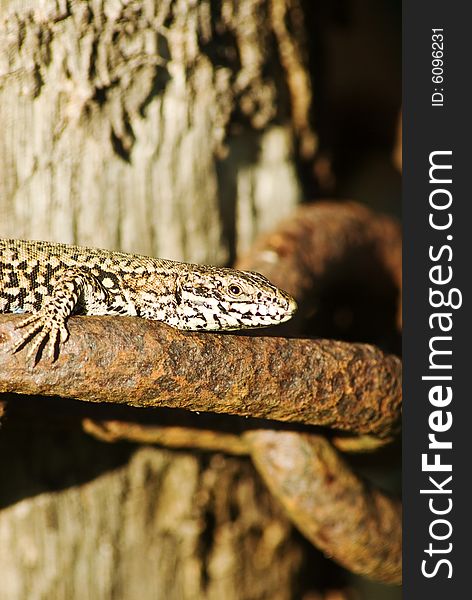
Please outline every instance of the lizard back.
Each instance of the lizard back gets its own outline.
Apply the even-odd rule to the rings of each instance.
[[[77,268],[96,277],[112,297],[112,304],[116,306],[118,312],[124,314],[137,314],[133,311],[126,311],[125,307],[130,305],[130,299],[125,292],[130,287],[122,284],[127,280],[150,274],[165,275],[172,271],[177,263],[171,261],[120,252],[50,242],[7,239],[0,239],[0,312],[9,313],[35,312],[41,308],[45,299],[51,297],[54,288],[64,271],[71,268]]]

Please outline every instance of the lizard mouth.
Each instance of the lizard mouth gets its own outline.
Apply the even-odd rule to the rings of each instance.
[[[298,307],[297,303],[294,298],[293,298],[290,296],[288,296],[288,306],[287,311],[290,316],[291,316],[297,311]]]
[[[294,298],[289,295],[288,293],[284,292],[283,294],[285,301],[286,299],[286,304],[284,308],[284,312],[281,314],[279,314],[279,318],[276,320],[280,323],[287,321],[292,318],[295,312],[297,311],[298,307],[297,303]]]
[[[286,318],[289,318],[297,311],[298,307],[296,300],[289,294],[286,292],[282,291],[283,298],[285,299],[287,303],[285,309],[286,314]]]

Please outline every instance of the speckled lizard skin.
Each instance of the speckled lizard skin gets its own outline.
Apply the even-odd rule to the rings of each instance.
[[[28,355],[36,358],[44,352],[52,361],[68,337],[67,320],[71,315],[128,315],[161,321],[179,329],[211,331],[262,327],[277,324],[289,319],[296,310],[296,303],[287,293],[279,289],[258,273],[178,262],[125,253],[47,242],[0,239],[0,313],[32,313],[17,326],[23,330],[23,335],[10,349],[13,353],[24,347],[28,347]]]

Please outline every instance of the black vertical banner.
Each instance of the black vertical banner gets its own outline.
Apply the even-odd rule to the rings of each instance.
[[[442,2],[435,0],[403,2],[403,186],[404,232],[404,415],[403,419],[404,507],[404,595],[405,599],[472,598],[472,350],[471,300],[472,258],[472,6],[469,2]]]

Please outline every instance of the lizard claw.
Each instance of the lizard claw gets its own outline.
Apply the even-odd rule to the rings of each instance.
[[[39,360],[43,352],[51,362],[55,361],[57,357],[59,343],[64,343],[67,339],[69,334],[64,322],[58,322],[50,315],[39,312],[30,316],[23,320],[17,325],[17,329],[21,329],[26,328],[24,333],[18,341],[11,346],[10,351],[14,354],[24,347],[28,346],[27,358],[33,360],[36,365]]]

